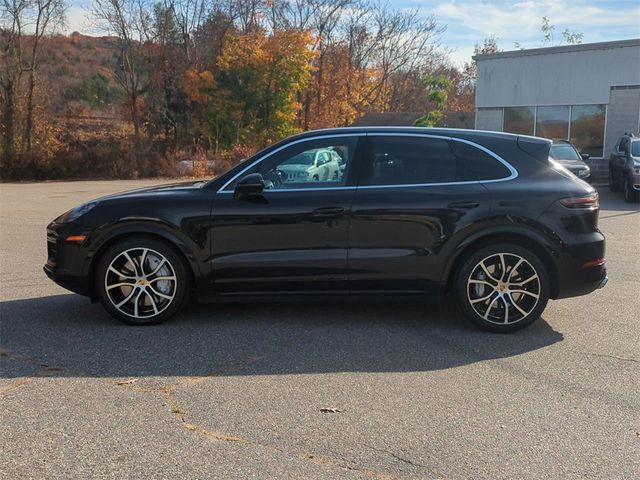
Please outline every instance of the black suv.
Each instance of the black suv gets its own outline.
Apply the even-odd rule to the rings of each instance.
[[[599,205],[597,191],[549,159],[550,142],[540,138],[469,130],[410,128],[346,128],[306,132],[282,141],[262,151],[216,179],[154,187],[113,195],[80,205],[54,220],[47,228],[48,258],[44,272],[62,286],[101,302],[114,317],[132,324],[154,324],[177,314],[192,295],[204,300],[227,298],[271,298],[296,295],[411,294],[416,295],[441,294],[453,289],[465,316],[484,328],[504,332],[519,329],[538,319],[549,300],[588,294],[607,282],[604,257],[605,239],[597,227]],[[280,167],[297,156],[320,149],[335,151],[344,165],[337,175],[324,179],[285,175]]]
[[[609,187],[611,191],[617,191],[622,189],[624,197],[627,202],[637,201],[640,190],[640,137],[626,132],[617,142],[613,152],[610,156],[609,165]]]

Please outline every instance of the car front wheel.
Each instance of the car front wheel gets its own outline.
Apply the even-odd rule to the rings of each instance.
[[[95,279],[98,296],[105,309],[115,318],[126,323],[138,325],[147,325],[159,323],[166,320],[179,312],[188,300],[190,278],[185,264],[173,248],[163,242],[150,238],[139,237],[125,240],[110,247],[99,260]]]
[[[545,267],[536,255],[526,249],[510,244],[498,244],[483,248],[469,256],[458,271],[456,286],[459,303],[466,317],[474,323],[485,329],[500,332],[510,332],[526,327],[539,318],[545,308],[549,298],[549,281]]]

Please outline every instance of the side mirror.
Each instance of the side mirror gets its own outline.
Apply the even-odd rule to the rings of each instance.
[[[588,160],[590,157],[591,156],[587,153],[581,153],[580,155],[583,161],[584,160]]]
[[[255,195],[261,195],[265,187],[265,183],[261,174],[257,173],[253,173],[245,176],[237,182],[234,191],[234,198],[235,200],[246,198]]]

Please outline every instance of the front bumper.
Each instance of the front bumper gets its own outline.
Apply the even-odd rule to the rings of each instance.
[[[47,263],[43,266],[43,270],[48,277],[57,284],[68,290],[81,295],[91,297],[92,293],[86,278],[76,276],[63,269],[60,269]]]
[[[66,230],[65,226],[52,223],[47,228],[47,260],[43,268],[44,273],[53,281],[64,288],[78,294],[91,297],[93,296],[90,279],[88,277],[88,272],[89,258],[86,246],[65,242],[64,239],[70,234]]]

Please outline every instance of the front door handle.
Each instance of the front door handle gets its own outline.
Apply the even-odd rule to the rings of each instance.
[[[465,209],[471,209],[479,207],[479,202],[469,201],[461,201],[459,202],[453,202],[448,204],[448,208]]]
[[[346,208],[342,207],[322,207],[312,211],[313,216],[320,217],[334,217],[344,213]]]

